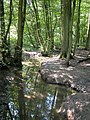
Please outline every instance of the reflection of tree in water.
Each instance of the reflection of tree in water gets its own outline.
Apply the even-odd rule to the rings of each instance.
[[[11,111],[10,111],[8,103],[9,103],[8,93],[7,90],[8,92],[9,79],[8,78],[9,74],[7,70],[0,69],[0,120],[6,119],[4,120],[9,119],[13,120],[12,119]]]
[[[9,72],[9,70],[5,71],[7,70],[0,70],[0,120],[6,119],[5,120],[11,119],[10,120],[16,119],[15,120],[17,119],[22,120],[26,120],[25,109],[24,93],[23,90],[24,92],[24,83],[22,81],[22,68],[11,68]],[[11,83],[11,84],[8,83],[12,82]]]
[[[24,93],[23,89],[24,91],[24,83],[22,81],[22,68],[19,68],[15,70],[15,79],[17,83],[18,91],[18,98],[19,110],[19,114],[20,120],[26,120],[25,106]]]

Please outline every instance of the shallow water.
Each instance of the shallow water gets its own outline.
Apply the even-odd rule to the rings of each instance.
[[[60,113],[58,112],[62,103],[65,98],[73,92],[71,89],[60,86],[52,85],[50,85],[44,82],[41,78],[38,72],[39,68],[40,65],[38,61],[34,60],[30,60],[32,61],[24,62],[23,63],[23,67],[21,68],[14,68],[9,71],[9,74],[5,76],[4,74],[4,77],[5,79],[6,77],[9,82],[9,84],[6,90],[7,90],[6,94],[8,95],[7,100],[8,108],[4,114],[2,118],[6,119],[6,120],[10,119],[8,120],[65,120],[65,119],[61,117]]]

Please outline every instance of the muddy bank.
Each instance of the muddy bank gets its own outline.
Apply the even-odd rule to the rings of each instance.
[[[60,114],[62,113],[63,116],[66,116],[66,119],[71,120],[90,120],[90,93],[89,95],[90,91],[90,59],[83,61],[81,60],[84,59],[85,59],[87,54],[83,51],[82,53],[82,57],[81,58],[81,53],[79,57],[79,53],[76,58],[70,61],[70,66],[68,67],[65,66],[65,60],[61,60],[57,58],[52,58],[41,64],[40,72],[42,79],[48,83],[61,85],[70,87],[75,90],[79,92],[74,95],[72,95],[65,99],[65,100],[59,110]],[[80,61],[82,62],[79,62]]]
[[[40,72],[42,79],[46,81],[48,83],[57,84],[67,86],[77,90],[77,91],[82,92],[90,92],[90,64],[88,62],[84,62],[82,65],[82,63],[74,67],[71,66],[67,67],[64,66],[64,61],[62,60],[54,60],[56,59],[52,60],[46,62],[41,65]]]

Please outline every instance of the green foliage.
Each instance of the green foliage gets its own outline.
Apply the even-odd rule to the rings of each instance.
[[[60,48],[62,43],[61,38],[61,25],[62,27],[61,18],[61,4],[60,0],[51,0],[47,1],[43,0],[37,0],[37,2],[34,1],[35,9],[34,9],[32,2],[32,1],[27,0],[26,20],[25,27],[24,26],[23,44],[23,48],[30,51],[36,50],[40,49],[39,50],[46,52],[51,51],[55,48]],[[82,1],[80,11],[80,36],[79,43],[78,43],[80,47],[85,47],[87,37],[88,23],[89,4],[89,0],[87,1]],[[13,10],[12,19],[12,23],[10,27],[10,49],[13,56],[14,54],[14,50],[17,43],[18,28],[18,7],[19,1],[15,0],[13,0]],[[4,8],[5,28],[5,32],[7,29],[9,21],[10,7],[10,0],[5,0],[4,3]],[[73,22],[73,45],[74,45],[76,34],[76,29],[78,8],[78,0],[76,0],[76,7]],[[38,20],[37,20],[35,11],[38,13]],[[46,8],[45,10],[45,5],[47,5]],[[36,26],[39,25],[39,27]],[[46,15],[47,13],[47,17]],[[53,47],[52,45],[53,43]],[[0,40],[1,41],[1,38]],[[1,43],[3,42],[0,42]]]

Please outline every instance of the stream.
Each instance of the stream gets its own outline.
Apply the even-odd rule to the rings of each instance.
[[[66,88],[62,86],[48,84],[43,81],[40,76],[38,72],[40,65],[39,61],[35,60],[36,59],[31,59],[31,60],[24,62],[23,61],[23,65],[21,68],[17,67],[10,68],[9,70],[0,70],[0,120],[65,120],[65,118],[61,118],[63,117],[58,112],[62,103],[67,96],[72,94],[73,92],[70,88]]]

